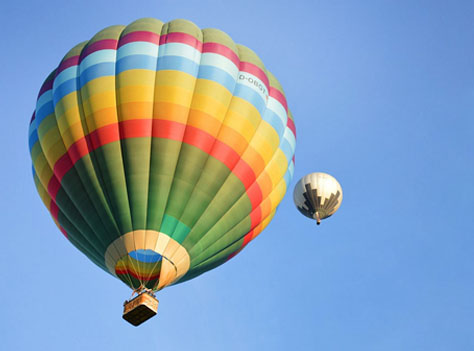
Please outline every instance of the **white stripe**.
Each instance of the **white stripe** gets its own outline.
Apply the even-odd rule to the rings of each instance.
[[[219,54],[213,53],[203,53],[201,60],[201,65],[205,65],[212,66],[216,67],[226,72],[231,76],[236,78],[239,71],[238,69],[232,61],[226,57]]]
[[[283,125],[286,126],[288,117],[286,111],[281,103],[276,99],[271,96],[270,95],[267,104],[267,109],[268,109],[274,112],[280,119]]]
[[[151,56],[156,58],[158,55],[158,45],[153,43],[145,42],[134,42],[123,45],[117,51],[117,61],[127,56],[134,55],[144,55]]]
[[[88,68],[94,65],[99,63],[110,62],[115,62],[116,60],[116,50],[110,49],[103,49],[105,50],[100,50],[88,55],[80,64],[80,72],[82,72]]]
[[[63,71],[54,79],[53,86],[53,92],[60,85],[66,81],[72,79],[77,78],[77,66],[73,66],[68,68]]]
[[[201,52],[190,46],[185,44],[179,43],[169,43],[160,45],[159,53],[158,57],[169,56],[180,56],[188,59],[193,61],[199,65],[200,64]]]
[[[291,130],[290,128],[286,127],[283,138],[286,139],[290,145],[294,153],[296,146],[296,140],[295,136]]]
[[[237,83],[246,86],[250,88],[260,95],[265,103],[267,104],[268,102],[268,91],[265,85],[262,80],[252,74],[243,71],[239,71],[238,79]]]

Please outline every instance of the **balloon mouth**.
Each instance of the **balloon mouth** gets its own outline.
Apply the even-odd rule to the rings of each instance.
[[[153,250],[147,249],[138,249],[130,252],[122,257],[117,263],[115,267],[115,273],[118,278],[134,289],[146,288],[148,289],[155,290],[159,283],[163,260],[169,261],[174,267],[176,269],[175,265],[165,257]]]
[[[159,290],[178,281],[189,270],[190,264],[190,258],[186,249],[179,243],[164,233],[151,230],[139,230],[124,234],[109,245],[105,253],[106,264],[108,271],[133,289],[144,288],[155,290]]]

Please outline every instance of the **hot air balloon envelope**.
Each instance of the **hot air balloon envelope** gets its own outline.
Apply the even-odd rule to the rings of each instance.
[[[96,264],[134,289],[148,288],[154,291],[195,277],[227,261],[241,250],[265,228],[272,218],[291,180],[294,167],[295,127],[281,86],[253,51],[232,41],[228,35],[216,29],[200,29],[190,21],[176,20],[166,23],[146,17],[126,26],[111,26],[70,50],[42,86],[30,126],[29,138],[35,184],[44,203],[64,236]]]
[[[318,172],[320,173],[312,173],[305,176],[296,184],[293,194],[294,202],[299,211],[305,216],[316,220],[319,225],[321,220],[329,217],[337,211],[341,204],[343,195],[341,186],[335,178],[328,174]]]

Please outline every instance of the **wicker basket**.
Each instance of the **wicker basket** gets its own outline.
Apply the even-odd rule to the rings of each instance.
[[[131,300],[124,303],[124,307],[123,318],[136,327],[157,314],[158,300],[147,292],[143,292]]]

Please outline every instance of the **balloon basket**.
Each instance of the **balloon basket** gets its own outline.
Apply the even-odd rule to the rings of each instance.
[[[131,324],[135,326],[138,326],[149,319],[157,314],[158,303],[159,303],[155,296],[151,292],[143,291],[134,298],[130,300],[125,301],[124,306],[123,318]]]

